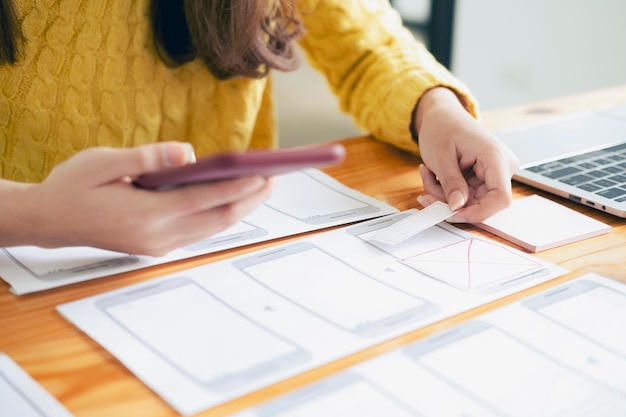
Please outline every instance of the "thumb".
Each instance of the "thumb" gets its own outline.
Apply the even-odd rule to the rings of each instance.
[[[444,167],[437,177],[446,197],[446,200],[451,210],[456,210],[462,208],[466,203],[468,199],[468,185],[464,177],[457,164],[443,164]]]
[[[114,182],[126,177],[135,177],[142,174],[170,167],[181,166],[195,161],[194,149],[190,144],[183,142],[163,142],[134,147],[126,149],[100,148],[90,148],[80,153],[80,158],[75,158],[74,164],[81,164],[81,174],[85,180],[92,184],[102,184]]]

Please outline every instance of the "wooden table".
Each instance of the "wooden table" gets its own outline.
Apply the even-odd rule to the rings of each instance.
[[[10,294],[8,285],[0,281],[0,352],[5,352],[76,416],[151,416],[177,416],[176,412],[148,388],[104,349],[60,316],[55,309],[56,305],[151,279],[155,277],[207,263],[277,243],[271,242],[199,257],[24,296]],[[200,414],[204,416],[224,416],[270,398],[422,337],[533,293],[589,272],[595,272],[626,283],[626,221],[558,198],[559,203],[571,207],[612,226],[612,231],[608,234],[539,253],[539,257],[561,265],[571,271],[556,279],[481,307],[434,324],[235,400]],[[342,140],[349,156],[344,164],[325,171],[347,185],[403,210],[417,206],[416,197],[423,191],[417,167],[420,159],[366,137]],[[485,113],[483,123],[493,129],[537,121],[561,114],[626,102],[626,85],[613,88]],[[515,183],[513,188],[515,198],[534,193],[554,198],[537,190]],[[463,229],[497,240],[501,240],[472,226],[464,225]]]

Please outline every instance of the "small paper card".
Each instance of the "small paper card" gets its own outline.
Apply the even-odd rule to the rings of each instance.
[[[384,229],[370,238],[380,242],[392,245],[398,244],[410,238],[418,233],[435,225],[453,216],[457,211],[451,210],[449,206],[445,203],[437,201],[421,210],[412,214],[405,218]]]
[[[610,226],[574,210],[538,195],[533,195],[528,197],[517,199],[507,208],[489,218],[477,226],[509,241],[531,252],[538,252],[610,232]]]

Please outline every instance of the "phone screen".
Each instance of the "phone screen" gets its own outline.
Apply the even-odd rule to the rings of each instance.
[[[120,325],[149,348],[182,372],[202,384],[206,384],[217,390],[226,388],[253,376],[283,365],[288,365],[297,358],[302,359],[299,350],[295,345],[242,315],[192,281],[184,278],[162,282],[154,286],[148,286],[144,292],[135,290],[124,297],[99,300],[99,306]]]
[[[262,254],[257,258],[250,258],[234,264],[265,286],[316,315],[340,327],[358,333],[374,333],[386,330],[388,322],[403,322],[402,318],[411,319],[429,309],[426,301],[387,285],[357,270],[312,244],[306,243],[298,243],[279,251],[277,256],[266,256]]]

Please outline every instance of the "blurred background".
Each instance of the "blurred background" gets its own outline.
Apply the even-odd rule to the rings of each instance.
[[[432,53],[458,77],[468,85],[478,100],[483,111],[491,109],[527,103],[626,83],[626,0],[391,0],[391,4],[400,12],[406,25],[418,39],[426,44]],[[290,73],[274,72],[275,85],[281,148],[322,142],[364,134],[354,126],[350,117],[340,112],[337,100],[330,92],[324,79],[302,59],[302,68]]]

